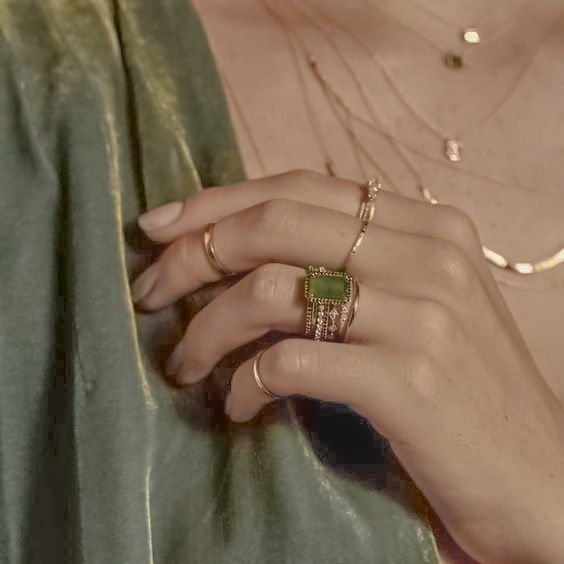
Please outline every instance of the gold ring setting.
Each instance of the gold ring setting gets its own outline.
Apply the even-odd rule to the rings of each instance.
[[[213,241],[213,233],[216,222],[210,222],[207,226],[204,232],[204,248],[210,263],[214,269],[223,275],[231,275],[236,273],[229,270],[219,258]]]
[[[281,399],[285,396],[279,396],[270,391],[264,384],[261,378],[259,370],[259,362],[262,356],[267,349],[262,349],[255,357],[253,363],[253,371],[255,380],[258,387],[268,396],[274,399]]]

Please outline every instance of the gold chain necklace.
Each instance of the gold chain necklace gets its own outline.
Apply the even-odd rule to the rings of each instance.
[[[496,266],[520,274],[531,274],[554,268],[564,262],[564,247],[560,248],[557,252],[541,260],[533,262],[511,262],[503,255],[483,245],[483,252],[486,259]],[[423,176],[420,169],[398,137],[394,129],[387,122],[387,129],[392,132],[389,138],[417,180],[419,190],[426,201],[433,204],[440,202],[424,185]],[[314,75],[321,84],[323,91],[329,94],[328,98],[330,102],[338,103],[346,110],[346,114],[351,116],[352,112],[349,108],[329,85],[328,81],[322,74],[314,57],[308,51],[304,51],[307,57]],[[331,44],[345,65],[360,90],[365,92],[365,88],[349,62],[329,35],[322,30],[326,38]],[[498,282],[520,289],[546,290],[560,288],[562,284],[556,286],[550,285],[527,285],[520,283],[512,283],[506,284],[507,281],[497,278]],[[369,113],[374,121],[385,122],[383,116],[376,117],[376,111],[364,92],[362,98],[370,107]],[[309,16],[300,9],[301,13],[309,20],[312,25],[317,24]],[[357,144],[361,145],[360,141],[353,128],[352,133]],[[357,39],[352,33],[348,32],[351,37]],[[366,155],[369,151],[363,151]]]
[[[374,6],[374,0],[369,0],[370,8],[376,9],[394,19],[399,25],[408,30],[415,33],[429,45],[440,53],[444,64],[451,69],[460,69],[465,66],[467,60],[466,53],[482,41],[481,23],[488,18],[491,20],[492,15],[497,15],[505,5],[497,4],[494,9],[489,11],[478,18],[474,25],[463,28],[460,32],[460,38],[463,42],[464,46],[456,50],[446,49],[434,41],[431,34],[422,33],[418,28],[405,23],[398,15],[384,8],[380,5]],[[487,42],[492,40],[513,23],[510,19],[504,18],[503,12],[500,17],[502,18],[502,25],[490,33],[486,33],[485,35]],[[452,28],[453,24],[441,18],[417,2],[408,0],[414,5],[438,21]]]
[[[438,125],[417,105],[406,91],[379,54],[371,50],[354,35],[354,40],[361,48],[378,66],[382,72],[386,81],[398,97],[406,109],[410,113],[433,134],[443,142],[443,154],[450,162],[457,163],[462,161],[463,139],[471,135],[474,131],[483,126],[495,117],[512,97],[519,87],[536,61],[544,44],[552,34],[548,33],[534,51],[509,88],[487,113],[464,129],[456,132],[447,131]],[[350,35],[340,23],[325,15],[326,19],[331,19],[332,24]],[[376,9],[371,2],[370,7]]]
[[[349,137],[354,149],[358,156],[361,170],[366,177],[360,154],[362,154],[381,175],[386,177],[381,168],[375,161],[370,152],[362,144],[351,123],[353,112],[335,92],[319,69],[317,62],[307,50],[293,31],[289,30],[284,20],[269,4],[266,0],[261,0],[265,7],[276,19],[283,28],[290,41],[293,55],[295,55],[295,41],[309,59],[309,67],[320,84],[330,103],[333,111]],[[484,256],[491,263],[498,267],[521,274],[536,272],[553,268],[564,261],[564,248],[554,255],[546,259],[534,263],[518,262],[510,262],[500,254],[484,246]],[[388,128],[392,133],[388,132],[386,136],[393,144],[417,180],[420,191],[427,201],[431,203],[439,202],[424,185],[420,169],[402,145],[394,131],[388,124]],[[233,91],[224,75],[231,96],[235,103],[235,109],[239,113],[253,148],[265,175],[267,171],[247,121],[235,96]],[[543,284],[531,285],[495,277],[499,283],[516,289],[541,291],[562,288],[564,284],[552,285]],[[316,136],[318,140],[323,138],[320,132],[317,118],[313,118],[312,106],[308,98],[304,78],[297,64],[298,75],[312,127],[316,132]],[[334,162],[322,144],[323,151],[326,156],[326,164],[327,172],[334,175]],[[356,82],[358,78],[349,63],[348,67]],[[368,100],[364,93],[364,87],[357,83],[357,87],[363,91],[363,99]],[[345,117],[340,116],[335,104],[340,107]],[[343,54],[339,53],[340,59],[347,61]]]

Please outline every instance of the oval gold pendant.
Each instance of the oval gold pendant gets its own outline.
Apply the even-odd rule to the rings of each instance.
[[[453,139],[447,139],[445,142],[445,156],[452,162],[458,162],[461,160],[462,146],[461,142]]]
[[[462,35],[463,39],[466,43],[473,44],[477,44],[481,42],[481,37],[479,31],[475,28],[468,27],[464,29]]]

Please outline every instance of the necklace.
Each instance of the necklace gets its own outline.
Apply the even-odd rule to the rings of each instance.
[[[470,136],[473,132],[493,119],[512,97],[519,87],[538,57],[545,42],[553,34],[549,32],[537,47],[525,65],[517,75],[510,87],[488,112],[479,119],[472,122],[470,126],[456,132],[447,131],[438,125],[415,104],[411,97],[405,90],[394,76],[389,67],[376,51],[371,50],[354,35],[353,39],[359,46],[378,66],[382,72],[387,83],[399,98],[405,108],[423,125],[443,142],[443,154],[450,162],[457,163],[462,160],[463,138]],[[352,35],[340,23],[325,15],[325,19],[330,19],[332,24],[348,35]]]
[[[345,117],[341,117],[339,121],[349,136],[356,153],[361,153],[380,173],[382,170],[371,156],[369,151],[364,147],[351,124],[351,118],[354,117],[354,113],[335,92],[319,69],[317,62],[307,50],[303,52],[309,57],[309,67],[327,95],[328,99],[335,114],[340,114],[335,105],[339,105]],[[517,262],[510,262],[500,254],[484,246],[484,256],[491,263],[498,267],[521,274],[536,272],[553,268],[564,261],[564,248],[547,259],[533,263]],[[390,139],[417,180],[419,189],[425,200],[431,203],[438,203],[438,201],[424,185],[421,171],[399,140],[392,127],[387,123],[389,131],[386,136]],[[564,285],[531,285],[499,278],[493,275],[500,284],[523,290],[534,290],[539,291],[560,288]],[[327,172],[334,175],[333,158],[326,157]],[[297,42],[303,51],[304,47],[299,37],[294,37],[295,40],[291,42],[293,53]],[[323,138],[318,127],[317,119],[310,119],[312,127],[318,129],[317,138]],[[271,14],[276,13],[266,0],[261,0]],[[288,37],[295,36],[294,32],[290,31],[285,24],[285,31]],[[258,147],[253,140],[253,150],[259,155]],[[251,138],[253,138],[248,123],[245,128]],[[277,15],[277,23],[284,23],[283,19]],[[246,121],[240,110],[240,105],[236,104],[243,120]],[[346,58],[341,53],[340,57],[344,62]],[[307,98],[306,88],[303,88],[305,98]],[[305,105],[311,109],[309,100]],[[301,86],[305,86],[302,75]],[[267,174],[263,163],[263,172]],[[298,70],[298,77],[302,72]],[[378,120],[383,121],[380,115]],[[363,100],[367,98],[363,94]],[[358,87],[363,89],[362,84]],[[327,155],[326,149],[323,153]]]
[[[541,260],[533,262],[510,262],[506,257],[484,245],[483,252],[486,259],[492,264],[498,267],[521,274],[529,274],[539,272],[553,268],[564,262],[564,247],[560,248],[557,252]],[[424,184],[423,176],[419,168],[399,139],[393,127],[388,122],[387,129],[392,132],[389,137],[416,179],[421,194],[426,201],[432,204],[440,202]],[[352,116],[352,112],[349,108],[329,85],[328,81],[321,72],[315,58],[309,52],[305,51],[309,61],[309,65],[315,77],[320,83],[324,91],[329,93],[329,100],[342,106],[348,115]],[[365,90],[364,86],[348,61],[329,35],[325,34],[326,38],[330,41],[340,58],[344,63],[359,89]],[[515,284],[509,282],[510,286],[521,289],[549,289],[546,285],[540,286],[536,285],[530,286],[519,283]],[[372,118],[377,112],[370,103],[369,98],[363,94],[362,99],[372,106],[369,113]],[[380,122],[385,121],[381,115],[376,120]],[[353,132],[356,142],[360,143],[358,136]],[[507,281],[497,278],[498,282],[504,283]],[[302,11],[305,17],[310,17]],[[310,18],[310,23],[315,24]]]
[[[497,19],[501,19],[501,25],[489,33],[484,34],[488,41],[492,40],[508,27],[512,22],[506,16],[502,8],[506,7],[499,3],[492,9],[480,16],[473,26],[464,27],[459,33],[459,37],[463,43],[463,47],[456,50],[447,49],[433,40],[433,34],[425,33],[421,32],[418,27],[407,24],[395,14],[379,5],[374,6],[374,0],[369,1],[371,9],[376,9],[386,14],[392,18],[403,27],[416,34],[431,47],[439,52],[443,62],[449,69],[462,69],[466,64],[467,59],[466,53],[471,49],[482,42],[482,22],[487,19],[490,21]],[[447,26],[451,29],[454,25],[414,0],[407,0],[413,5],[424,12],[435,20]]]

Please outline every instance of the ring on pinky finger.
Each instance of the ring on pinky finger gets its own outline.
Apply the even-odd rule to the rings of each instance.
[[[399,364],[397,351],[384,347],[372,347],[358,344],[319,342],[309,339],[287,338],[260,352],[260,380],[267,390],[279,397],[301,396],[348,405],[362,415],[381,409],[380,416],[385,419],[396,408],[394,398],[400,399],[402,387],[394,374]],[[257,354],[240,365],[231,378],[230,389],[226,404],[226,412],[233,421],[240,422],[247,421],[255,417],[265,405],[276,400],[257,385],[254,370]],[[375,409],[370,404],[370,397],[388,399]]]

